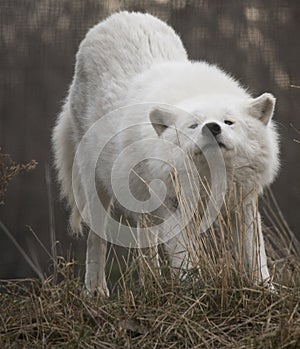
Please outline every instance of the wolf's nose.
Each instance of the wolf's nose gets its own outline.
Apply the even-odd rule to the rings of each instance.
[[[205,124],[202,130],[203,133],[209,132],[212,133],[213,136],[216,136],[221,133],[221,128],[217,123],[213,122]]]

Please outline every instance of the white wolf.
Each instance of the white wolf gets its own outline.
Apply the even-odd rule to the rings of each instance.
[[[221,153],[226,168],[228,189],[234,183],[246,198],[242,206],[246,235],[242,242],[250,271],[254,264],[254,256],[258,254],[257,281],[265,281],[269,278],[259,213],[255,211],[256,205],[254,191],[260,192],[273,181],[278,169],[278,138],[272,119],[276,99],[269,92],[254,98],[232,78],[215,66],[202,62],[189,61],[181,41],[173,29],[158,19],[148,14],[121,12],[113,15],[90,30],[81,44],[76,57],[75,75],[65,104],[53,132],[53,145],[62,195],[71,207],[70,226],[75,233],[81,232],[82,216],[88,221],[91,215],[91,198],[95,194],[89,189],[91,184],[83,172],[90,169],[90,163],[96,161],[94,177],[96,189],[100,196],[102,205],[96,215],[96,225],[88,222],[92,228],[88,236],[87,247],[85,285],[90,292],[96,290],[108,295],[104,268],[106,259],[105,216],[104,211],[119,199],[112,184],[113,180],[122,196],[130,186],[139,202],[146,202],[150,194],[149,186],[154,179],[162,179],[171,195],[167,194],[164,206],[154,210],[163,222],[168,218],[167,210],[174,212],[174,192],[171,188],[172,181],[171,174],[174,167],[184,168],[182,158],[179,154],[178,146],[191,156],[201,176],[207,176],[207,165],[203,159],[206,147],[210,149],[210,154]],[[173,266],[177,266],[188,256],[179,234],[165,244]],[[145,207],[139,211],[131,206],[125,195],[118,206],[119,211],[140,225]],[[92,125],[106,119],[92,136],[82,141]],[[165,140],[170,149],[172,161],[165,164],[167,150],[163,146]],[[84,143],[84,149],[80,156],[74,161],[79,143]],[[132,164],[137,165],[136,157],[140,162],[135,169],[136,176],[128,175]],[[258,239],[254,239],[254,227],[258,226]],[[111,174],[117,161],[118,165],[113,178]],[[99,149],[105,144],[98,163]],[[170,228],[163,225],[162,231]],[[129,147],[130,151],[123,153]]]

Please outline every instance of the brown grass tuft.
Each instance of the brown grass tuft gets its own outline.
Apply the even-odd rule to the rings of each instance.
[[[190,271],[180,280],[171,273],[167,265],[163,265],[161,273],[151,270],[148,261],[139,250],[129,252],[144,262],[143,278],[139,277],[138,270],[142,264],[132,261],[131,256],[121,259],[112,247],[110,251],[115,268],[119,266],[119,281],[114,285],[111,298],[89,298],[83,295],[81,281],[74,273],[75,263],[64,261],[57,264],[58,283],[53,276],[42,282],[32,279],[1,282],[0,348],[36,347],[99,348],[259,348],[300,348],[300,290],[299,286],[300,274],[300,251],[299,244],[290,231],[278,208],[273,196],[270,192],[264,203],[265,213],[269,223],[264,227],[271,274],[276,291],[271,290],[261,285],[254,286],[251,280],[230,251],[230,238],[224,235],[218,236],[211,230],[212,238],[204,234],[199,239],[199,268]],[[216,248],[215,241],[222,241]]]
[[[232,222],[220,215],[218,219],[218,229],[211,228],[208,233],[201,234],[195,239],[192,235],[199,223],[195,215],[195,221],[187,227],[187,237],[191,237],[192,263],[195,267],[180,278],[172,273],[168,265],[162,263],[161,269],[153,268],[152,258],[157,257],[153,251],[145,249],[131,250],[122,258],[111,245],[107,274],[119,275],[119,280],[113,285],[111,298],[87,297],[82,291],[82,283],[75,271],[79,268],[74,261],[67,261],[52,252],[54,273],[46,279],[40,276],[41,282],[35,279],[13,280],[0,280],[0,348],[160,348],[235,348],[239,349],[254,348],[300,348],[300,244],[288,227],[272,193],[268,191],[263,202],[265,222],[264,230],[271,277],[275,290],[262,285],[255,285],[233,247]],[[23,165],[16,165],[8,155],[0,153],[0,200],[10,180],[18,173],[36,167],[36,161]],[[29,263],[34,264],[32,260],[24,257]],[[238,230],[244,231],[242,224]]]

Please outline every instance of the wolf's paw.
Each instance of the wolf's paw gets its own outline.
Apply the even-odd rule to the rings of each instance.
[[[264,283],[265,288],[272,293],[277,294],[278,294],[278,290],[271,281],[268,281]]]
[[[83,237],[83,231],[81,221],[82,223],[82,218],[78,210],[77,209],[73,209],[69,219],[69,231],[70,235],[74,238],[79,239]]]
[[[73,229],[69,226],[68,228],[68,232],[69,236],[70,236],[75,239],[78,240],[83,238],[84,236],[82,229],[78,230],[80,229],[75,230]]]
[[[278,292],[278,290],[273,283],[270,277],[267,278],[259,283],[262,286],[267,290],[272,293],[277,294]]]
[[[84,296],[87,297],[91,298],[95,298],[99,296],[104,298],[110,296],[110,293],[107,287],[99,287],[101,286],[93,287],[94,288],[85,286],[84,287],[82,291]]]
[[[83,239],[84,235],[82,231],[82,230],[78,231],[74,231],[76,232],[72,231],[71,234],[72,238],[79,240],[79,239]]]

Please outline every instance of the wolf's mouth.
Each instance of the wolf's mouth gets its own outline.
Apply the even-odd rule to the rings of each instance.
[[[207,143],[203,148],[202,150],[204,151],[209,148],[219,148],[228,149],[226,145],[223,143],[219,141],[217,142]]]
[[[222,148],[226,150],[230,150],[230,148],[226,146],[223,142],[218,141],[216,142],[208,143],[204,145],[201,149],[199,148],[195,151],[195,155],[200,155],[208,149],[218,148]]]

